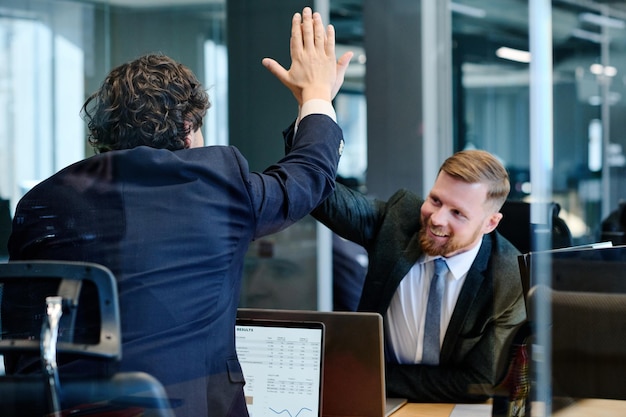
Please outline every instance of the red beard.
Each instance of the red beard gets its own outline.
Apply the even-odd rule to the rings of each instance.
[[[439,243],[429,235],[428,230],[431,229],[438,231],[443,230],[440,228],[436,228],[429,224],[429,221],[424,221],[422,227],[419,232],[419,237],[420,245],[424,253],[431,256],[441,256],[446,257],[463,252],[468,249],[477,239],[480,233],[480,230],[475,230],[470,240],[464,241],[459,241],[459,238],[454,235],[454,233],[449,233],[444,244]]]

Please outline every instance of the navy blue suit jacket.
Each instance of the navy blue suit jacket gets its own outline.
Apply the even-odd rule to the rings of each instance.
[[[252,239],[277,232],[305,216],[333,190],[342,139],[341,128],[327,116],[314,114],[303,118],[287,155],[262,173],[250,173],[244,156],[234,147],[216,146],[182,150],[174,152],[146,147],[104,153],[69,166],[38,185],[23,197],[17,206],[9,248],[11,260],[47,259],[96,262],[110,268],[117,278],[121,309],[123,352],[121,371],[147,371],[163,383],[170,397],[183,403],[174,410],[179,417],[247,415],[243,394],[242,372],[236,356],[234,328],[245,254]]]
[[[442,344],[439,366],[418,365],[404,365],[386,362],[386,388],[389,396],[402,397],[417,402],[449,402],[483,401],[490,395],[495,381],[496,366],[505,343],[518,324],[525,320],[526,314],[517,258],[519,251],[496,231],[484,236],[481,247],[469,271],[461,291]],[[369,265],[358,310],[378,312],[385,317],[393,296],[400,282],[423,253],[419,244],[418,233],[421,227],[420,212],[423,201],[414,194],[405,190],[398,191],[388,201],[372,200],[338,183],[336,190],[312,215],[336,233],[365,247],[369,257]]]

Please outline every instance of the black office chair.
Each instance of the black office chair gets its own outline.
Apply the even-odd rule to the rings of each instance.
[[[507,200],[504,204],[500,211],[504,215],[496,229],[522,253],[527,253],[531,251],[532,245],[531,203],[523,201]],[[560,205],[554,202],[548,205],[549,212],[547,217],[550,223],[546,227],[550,229],[551,235],[551,249],[563,248],[572,246],[573,240],[571,232],[565,221],[559,215],[560,209]]]
[[[18,416],[76,416],[97,415],[173,417],[174,415],[163,386],[153,376],[140,372],[116,372],[121,355],[120,319],[116,283],[111,271],[99,265],[74,262],[34,261],[30,262],[12,262],[0,264],[0,354],[4,355],[7,375],[0,376],[0,413],[3,417]],[[70,374],[65,368],[78,359],[82,363],[80,374]],[[86,374],[83,370],[90,369],[92,364],[94,371]]]
[[[626,244],[626,202],[622,201],[615,210],[610,213],[601,223],[601,232],[600,241],[611,241],[615,245],[622,245]]]
[[[626,319],[626,294],[556,291],[544,286],[534,286],[529,293],[529,314],[532,323],[536,323],[539,317],[534,317],[538,303],[549,303],[552,312],[551,331],[551,368],[553,396],[559,401],[582,398],[594,398],[626,400]]]

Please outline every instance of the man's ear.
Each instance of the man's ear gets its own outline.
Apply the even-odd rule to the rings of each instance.
[[[191,137],[193,132],[193,125],[191,121],[185,120],[184,124],[184,128],[189,131],[188,132],[184,139],[184,147],[185,149],[189,149],[192,145],[192,141]]]
[[[503,213],[497,212],[492,214],[491,214],[485,224],[483,232],[485,234],[489,233],[496,229],[496,228],[503,217]]]

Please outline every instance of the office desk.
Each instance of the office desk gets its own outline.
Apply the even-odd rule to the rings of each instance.
[[[392,414],[392,417],[448,417],[456,404],[436,403],[408,403]]]
[[[552,417],[622,417],[626,416],[626,401],[598,399],[581,399],[562,408],[553,408]],[[543,417],[546,415],[540,407],[533,403],[532,417]]]
[[[552,417],[626,417],[626,401],[597,399],[582,399],[565,407],[553,410]],[[430,403],[407,403],[392,415],[392,417],[449,417],[456,404]],[[533,403],[531,412],[533,417],[547,417],[541,404]],[[489,417],[492,414],[488,413],[485,417]]]

